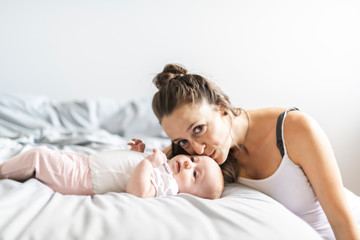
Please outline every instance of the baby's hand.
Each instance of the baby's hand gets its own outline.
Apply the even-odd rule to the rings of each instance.
[[[150,155],[146,157],[151,163],[153,167],[158,167],[162,165],[166,162],[167,162],[167,158],[165,154],[161,151],[158,149],[153,149],[153,154]]]
[[[145,144],[139,139],[132,139],[133,142],[129,142],[128,145],[131,146],[130,150],[140,152],[144,152],[145,148]]]

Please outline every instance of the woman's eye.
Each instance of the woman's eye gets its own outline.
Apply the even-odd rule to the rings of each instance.
[[[186,140],[180,140],[178,143],[179,146],[183,148],[186,148],[188,143],[188,141]]]
[[[204,126],[205,125],[198,125],[200,126],[196,126],[193,131],[194,131],[195,134],[197,134],[201,132],[203,130]]]
[[[193,173],[194,178],[196,178],[197,174],[195,170]]]

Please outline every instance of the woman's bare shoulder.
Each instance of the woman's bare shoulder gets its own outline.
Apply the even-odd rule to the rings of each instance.
[[[249,114],[250,114],[256,117],[261,118],[277,117],[276,118],[283,112],[286,111],[287,108],[279,107],[268,107],[264,108],[261,108],[248,110]]]
[[[295,130],[301,130],[299,131],[310,130],[314,127],[314,124],[316,124],[315,120],[309,115],[304,112],[300,111],[292,111],[288,113],[284,124],[288,126],[288,128],[292,128]]]
[[[266,107],[268,108],[263,108],[259,109],[251,110],[248,111],[250,116],[251,122],[251,129],[252,133],[256,135],[258,138],[263,139],[270,138],[274,138],[273,134],[275,134],[275,130],[277,122],[277,120],[279,116],[282,112],[286,111],[286,108],[274,107]]]
[[[314,147],[318,144],[326,140],[326,136],[322,130],[319,124],[309,115],[303,112],[299,111],[293,111],[288,114],[285,120],[284,125],[284,133],[285,143],[288,150],[288,154],[292,159],[296,163],[301,165],[302,156],[304,156],[304,152],[311,152],[315,151]]]

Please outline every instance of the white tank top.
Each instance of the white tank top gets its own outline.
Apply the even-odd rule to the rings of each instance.
[[[286,150],[283,131],[283,123],[287,114],[285,113],[281,128],[284,151],[284,155],[279,167],[272,175],[264,179],[256,180],[240,177],[238,178],[238,182],[258,190],[266,194],[279,202],[310,225],[325,239],[330,240],[335,238],[330,225],[324,213],[312,187],[301,167],[293,162],[289,157]],[[360,198],[346,189],[345,190],[353,212],[356,216],[359,227],[360,225]]]

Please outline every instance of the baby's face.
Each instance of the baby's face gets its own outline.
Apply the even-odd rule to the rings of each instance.
[[[212,158],[205,156],[196,156],[178,155],[168,161],[168,163],[173,173],[173,176],[177,182],[179,187],[179,192],[192,194],[204,198],[216,198],[221,196],[215,196],[219,194],[214,194],[214,192],[222,191],[223,179],[220,167],[218,165]]]

